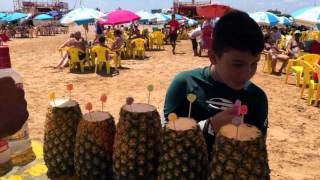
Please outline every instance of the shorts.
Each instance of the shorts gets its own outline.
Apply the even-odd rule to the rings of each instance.
[[[170,41],[171,43],[175,43],[177,39],[178,35],[179,34],[171,34],[169,35]]]
[[[192,43],[192,48],[195,50],[197,50],[198,46],[198,43],[196,39],[191,39]]]

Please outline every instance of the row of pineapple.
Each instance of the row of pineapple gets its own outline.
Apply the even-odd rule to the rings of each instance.
[[[159,114],[154,106],[136,103],[124,105],[121,109],[119,121],[116,128],[113,116],[106,112],[91,112],[83,115],[77,102],[59,100],[49,106],[46,119],[44,143],[44,159],[48,169],[48,178],[57,178],[63,176],[72,176],[76,174],[80,179],[91,180],[107,179],[126,180],[151,180],[155,179],[162,180],[185,180],[190,179],[201,180],[208,179],[212,180],[219,179],[269,179],[269,172],[265,142],[261,134],[250,140],[239,141],[228,137],[222,134],[218,135],[214,149],[214,157],[209,167],[206,143],[199,127],[196,122],[188,118],[179,118],[161,127]],[[244,125],[247,131],[255,128]],[[226,128],[227,135],[230,131],[231,126]]]

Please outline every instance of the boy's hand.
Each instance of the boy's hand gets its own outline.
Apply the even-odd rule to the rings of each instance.
[[[210,118],[210,122],[212,127],[214,128],[214,132],[217,134],[222,126],[232,123],[232,121],[236,116],[237,110],[238,109],[234,107],[229,109],[228,109],[216,114],[216,115]]]
[[[0,78],[0,133],[0,138],[7,137],[5,136],[11,135],[18,131],[20,129],[27,119],[29,115],[27,109],[27,103],[24,97],[24,91],[16,86],[14,80],[10,77],[9,77]]]

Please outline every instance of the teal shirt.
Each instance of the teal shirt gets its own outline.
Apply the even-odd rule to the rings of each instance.
[[[237,99],[241,100],[242,104],[248,106],[248,114],[244,116],[244,122],[255,126],[261,130],[265,136],[267,132],[268,120],[268,104],[267,97],[264,91],[251,82],[249,81],[242,90],[234,90],[224,84],[214,80],[210,72],[210,67],[206,67],[184,72],[178,74],[172,82],[167,92],[164,107],[164,114],[166,118],[171,113],[176,113],[178,117],[188,117],[189,103],[186,97],[190,93],[197,95],[197,100],[192,105],[191,117],[198,121],[207,119],[222,111],[214,107],[226,107],[226,105],[232,105]]]

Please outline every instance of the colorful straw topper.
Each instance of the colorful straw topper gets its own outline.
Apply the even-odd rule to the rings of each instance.
[[[176,121],[178,118],[176,114],[174,113],[170,113],[168,116],[169,121]]]
[[[150,97],[151,93],[154,89],[154,86],[151,84],[147,86],[148,94],[148,104],[150,104]]]
[[[126,104],[128,105],[132,105],[134,101],[134,98],[130,96],[126,98]]]
[[[56,105],[55,102],[56,96],[54,92],[50,92],[49,95],[50,102],[51,101],[53,101],[54,105]]]
[[[104,103],[108,102],[107,101],[107,95],[106,94],[102,94],[100,98],[101,103],[102,107],[102,112],[104,108]]]
[[[187,98],[189,102],[189,110],[188,117],[190,118],[191,117],[192,103],[196,101],[197,97],[195,94],[190,93],[190,94],[187,95]]]
[[[176,114],[174,113],[170,113],[168,116],[169,121],[172,121],[174,126],[174,129],[176,129],[175,124],[175,122],[178,118]]]
[[[71,93],[73,89],[73,84],[69,83],[71,84],[67,84],[67,90],[69,93],[69,100],[71,100]]]
[[[91,117],[92,103],[90,102],[88,102],[85,107],[85,109],[89,111],[89,115],[91,120],[93,120],[92,115]]]

